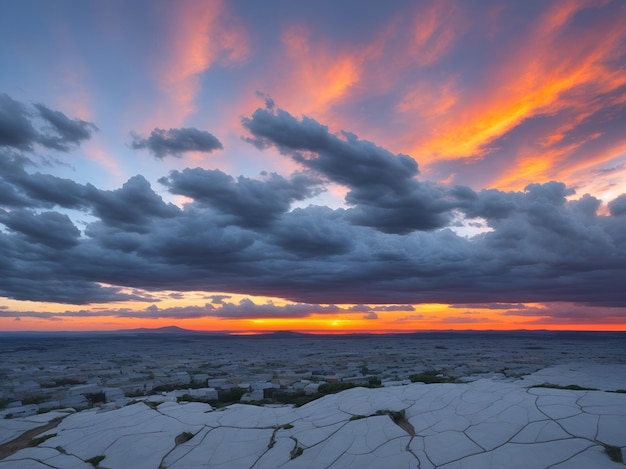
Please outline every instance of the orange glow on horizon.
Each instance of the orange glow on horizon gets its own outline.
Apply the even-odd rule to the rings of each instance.
[[[88,316],[66,316],[59,309],[54,317],[44,319],[25,315],[19,320],[6,316],[0,318],[0,331],[34,330],[49,331],[69,331],[110,330],[144,328],[156,328],[173,325],[186,329],[202,331],[231,332],[235,334],[255,334],[286,330],[307,333],[332,334],[370,333],[375,334],[454,330],[521,330],[626,331],[626,322],[618,316],[609,316],[603,322],[592,316],[585,318],[568,320],[550,316],[550,307],[542,304],[527,304],[517,313],[506,308],[456,308],[452,305],[432,304],[415,305],[413,311],[376,311],[375,319],[367,319],[364,314],[349,311],[350,305],[338,305],[345,311],[333,314],[313,314],[307,317],[253,318],[202,317],[189,319],[169,317],[153,318],[147,317],[145,312],[138,312],[136,317],[118,317],[114,314],[93,309]],[[577,311],[584,311],[585,307],[571,306]],[[271,304],[280,305],[281,301],[275,299]],[[262,304],[260,298],[255,298],[256,304]],[[566,304],[559,308],[570,308]]]

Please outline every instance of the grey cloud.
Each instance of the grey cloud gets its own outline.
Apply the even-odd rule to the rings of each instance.
[[[383,306],[377,306],[373,308],[371,308],[375,311],[414,311],[414,308],[415,309],[413,305],[385,305]]]
[[[232,297],[228,295],[211,295],[207,298],[210,299],[212,304],[223,304],[225,299],[229,299]]]
[[[559,324],[573,323],[584,323],[597,324],[598,322],[605,323],[623,323],[626,318],[626,307],[622,306],[615,307],[599,306],[558,302],[554,302],[545,305],[544,308],[528,308],[516,311],[511,311],[503,314],[508,315],[534,317],[540,316],[532,322],[535,323]]]
[[[267,109],[257,109],[250,118],[244,118],[242,122],[255,138],[249,141],[261,148],[274,145],[306,166],[316,170],[338,183],[353,187],[359,187],[367,184],[384,185],[401,192],[410,189],[410,180],[418,174],[418,164],[408,155],[395,155],[371,142],[359,139],[352,133],[342,132],[343,139],[330,133],[327,127],[310,118],[304,116],[300,121],[285,111],[278,109],[275,113]]]
[[[387,305],[371,306],[360,304],[359,305],[355,305],[349,308],[350,311],[357,312],[363,312],[367,313],[377,311],[381,312],[400,311],[414,311],[414,305]]]
[[[25,106],[21,103],[14,100],[6,94],[0,94],[0,146],[5,146],[12,147],[23,150],[31,149],[33,144],[38,140],[38,134],[30,121],[30,117]]]
[[[202,306],[173,307],[165,308],[158,308],[155,304],[143,310],[120,309],[107,312],[102,315],[109,315],[117,317],[155,319],[161,318],[178,319],[194,319],[201,318],[213,315],[215,308],[209,304]]]
[[[626,260],[626,225],[623,217],[610,217],[593,214],[578,201],[535,204],[534,195],[527,193],[498,193],[505,200],[513,200],[518,208],[507,217],[489,221],[495,230],[467,240],[448,230],[412,233],[404,236],[390,235],[342,221],[346,211],[317,207],[298,209],[283,215],[271,229],[260,232],[227,223],[225,215],[191,203],[170,218],[162,219],[152,215],[148,230],[142,234],[99,222],[88,225],[85,237],[62,257],[47,245],[25,248],[17,235],[0,234],[0,246],[6,277],[0,279],[0,289],[6,296],[44,300],[75,298],[78,303],[100,292],[88,290],[90,282],[153,290],[165,288],[178,291],[199,290],[282,297],[299,303],[322,304],[351,304],[356,301],[371,305],[391,303],[404,310],[404,304],[431,303],[458,303],[469,304],[564,301],[597,304],[626,305],[626,294],[621,286]],[[342,249],[328,249],[329,241],[315,244],[303,235],[315,220],[323,221],[319,231],[311,236],[341,241]],[[245,308],[235,305],[219,311],[224,315],[245,316]],[[306,314],[300,309],[264,313],[283,317]],[[290,225],[295,229],[301,224],[306,228],[289,238]],[[53,279],[66,282],[67,288],[49,286]],[[300,237],[303,247],[293,248]],[[68,288],[85,287],[81,293]],[[11,279],[19,279],[21,286],[13,284]],[[385,311],[374,305],[373,311]],[[256,316],[261,310],[252,308]]]
[[[313,314],[330,314],[343,311],[350,312],[342,309],[335,305],[295,304],[289,304],[280,306],[270,303],[256,304],[251,300],[246,298],[237,303],[222,303],[217,307],[210,303],[200,306],[192,306],[160,308],[154,304],[142,310],[136,310],[125,308],[115,309],[67,311],[59,313],[41,312],[30,311],[18,313],[8,310],[4,311],[0,310],[0,317],[24,316],[44,318],[44,319],[68,317],[116,317],[154,319],[162,318],[179,319],[190,319],[208,317],[235,319],[278,318],[308,317]]]
[[[401,318],[396,319],[396,322],[401,322],[410,321],[421,320],[425,318],[425,316],[421,314],[416,314],[418,315],[411,315],[405,316]]]
[[[626,194],[623,194],[608,203],[608,207],[611,215],[614,216],[621,216],[626,215]]]
[[[67,304],[86,304],[125,301],[143,301],[142,297],[135,295],[129,295],[122,292],[120,288],[114,287],[104,287],[88,280],[57,280],[53,278],[44,278],[36,280],[25,278],[3,278],[0,284],[0,295],[19,300],[41,302],[55,302]]]
[[[372,186],[353,190],[346,195],[346,202],[356,207],[350,211],[349,216],[354,223],[375,228],[388,233],[405,234],[417,230],[431,230],[448,225],[451,220],[450,212],[456,204],[446,199],[445,191],[434,184],[413,181],[412,188],[409,192],[400,194],[389,191],[384,188]]]
[[[310,316],[313,314],[329,314],[341,311],[339,307],[333,305],[305,304],[289,304],[280,306],[269,303],[257,305],[251,300],[246,298],[236,304],[232,303],[224,303],[220,308],[215,310],[214,316],[234,319],[257,318],[301,318]]]
[[[378,315],[374,312],[370,312],[362,316],[363,319],[370,320],[374,320],[378,319]]]
[[[347,222],[344,210],[335,210],[325,207],[314,206],[306,209],[295,209],[281,218],[279,222],[275,225],[269,237],[269,241],[283,249],[304,258],[323,257],[347,254],[353,248],[353,241],[350,237],[350,230],[346,228]]]
[[[52,110],[42,104],[34,104],[35,108],[39,111],[40,116],[51,126],[52,133],[49,132],[41,133],[39,137],[39,143],[46,147],[62,151],[67,151],[73,146],[78,145],[82,142],[91,138],[92,132],[99,129],[92,123],[77,119],[69,119],[66,115],[59,111]]]
[[[340,136],[331,134],[327,127],[306,116],[299,120],[283,110],[257,109],[250,118],[243,118],[242,123],[254,137],[245,139],[259,148],[275,146],[283,153],[289,155],[296,161],[308,168],[317,171],[332,181],[349,187],[350,191],[346,197],[346,202],[354,207],[349,216],[354,223],[375,228],[385,232],[403,234],[416,230],[431,230],[445,226],[450,219],[450,212],[456,205],[445,191],[433,184],[419,182],[414,178],[418,173],[418,165],[411,157],[401,154],[395,155],[371,142],[358,139],[354,134],[343,131]]]
[[[141,174],[131,178],[119,189],[112,191],[89,190],[88,200],[94,215],[99,218],[107,225],[121,228],[129,231],[146,232],[148,224],[154,219],[171,218],[178,214],[179,210],[175,205],[165,202],[152,190],[148,181]]]
[[[41,104],[35,104],[33,112],[24,105],[5,94],[0,94],[0,145],[28,151],[33,149],[33,145],[38,144],[44,147],[64,152],[90,138],[92,133],[97,127],[92,123],[78,119],[71,119],[61,112],[53,110]],[[47,125],[38,130],[33,124],[34,118],[37,114]]]
[[[144,138],[135,134],[132,135],[133,139],[130,145],[134,149],[147,149],[156,157],[161,159],[168,155],[173,156],[181,156],[184,152],[195,151],[209,153],[223,148],[221,142],[214,136],[211,133],[194,128],[172,128],[168,130],[156,128],[151,132],[150,137]]]
[[[275,173],[265,175],[265,180],[255,180],[241,176],[236,179],[218,170],[205,170],[200,168],[188,169],[181,171],[172,171],[168,177],[159,180],[171,193],[187,196],[202,204],[207,204],[227,215],[234,217],[236,223],[249,227],[261,227],[272,223],[282,214],[288,211],[292,202],[304,200],[321,192],[321,180],[308,173],[294,173],[289,180]]]
[[[6,154],[6,158],[0,158],[0,202],[9,207],[52,208],[56,206],[90,212],[109,226],[125,227],[131,231],[143,231],[148,223],[153,219],[173,217],[180,210],[172,204],[166,203],[154,192],[146,179],[140,175],[132,177],[119,189],[112,191],[99,190],[91,184],[81,185],[71,180],[37,172],[32,174],[24,170],[29,161],[17,155]]]
[[[80,231],[76,228],[67,215],[54,212],[45,212],[38,214],[24,210],[16,210],[9,212],[0,210],[0,222],[12,230],[19,232],[25,235],[27,240],[36,243],[41,243],[50,247],[58,249],[66,249],[77,245],[79,241]]]
[[[0,206],[7,207],[28,207],[32,205],[32,201],[28,199],[25,195],[21,193],[12,185],[8,183],[4,180],[0,178]]]
[[[483,304],[462,304],[450,305],[450,308],[461,309],[475,308],[480,309],[503,310],[518,310],[527,309],[527,307],[520,303],[515,304],[499,303],[487,303]]]
[[[199,169],[174,172],[161,180],[172,193],[190,196],[194,201],[179,208],[162,200],[142,175],[131,178],[119,189],[107,191],[47,174],[26,172],[29,159],[6,147],[0,159],[0,196],[4,229],[0,231],[0,295],[8,298],[81,304],[153,298],[130,289],[210,292],[279,297],[301,305],[281,309],[275,305],[232,304],[223,299],[211,304],[222,317],[297,317],[333,311],[328,304],[360,304],[373,305],[359,314],[389,310],[419,303],[471,304],[571,302],[607,306],[626,306],[626,294],[622,285],[626,272],[626,220],[622,195],[609,204],[610,217],[601,213],[599,200],[587,195],[575,199],[563,183],[532,184],[521,192],[479,191],[460,186],[451,190],[429,183],[416,181],[417,166],[413,160],[347,134],[342,137],[330,134],[326,127],[307,119],[297,120],[285,113],[264,111],[246,122],[258,141],[277,146],[319,177],[304,172],[287,178],[273,173],[260,179],[234,178],[222,172]],[[316,194],[324,178],[347,185],[352,208],[344,209],[311,206],[293,209],[291,204]],[[469,218],[481,217],[492,230],[468,239],[445,228],[447,219],[456,210]],[[94,216],[81,237],[63,209],[75,209]],[[178,314],[202,314],[199,309]]]
[[[86,206],[89,193],[97,192],[96,188],[90,185],[83,186],[71,180],[37,172],[30,174],[24,168],[31,164],[30,160],[16,154],[6,153],[0,156],[0,181],[8,193],[12,194],[12,197],[7,197],[5,206],[24,207],[33,207],[52,208],[56,205],[66,208],[80,209]]]
[[[264,102],[266,109],[273,110],[275,106],[275,101],[268,95],[260,91],[256,91],[255,93],[257,97],[261,98],[265,101]]]

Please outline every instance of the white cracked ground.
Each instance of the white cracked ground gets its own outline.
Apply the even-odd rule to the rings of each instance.
[[[420,384],[374,389],[356,388],[322,398],[300,407],[262,407],[237,404],[216,411],[206,404],[165,402],[155,407],[140,403],[109,411],[91,409],[67,416],[57,427],[41,434],[52,436],[35,447],[26,448],[0,461],[0,469],[88,469],[94,467],[116,469],[275,468],[525,468],[623,468],[624,464],[609,457],[607,447],[618,461],[626,453],[626,394],[606,391],[626,388],[626,366],[558,365],[516,381],[480,380],[463,384]],[[51,413],[26,418],[0,421],[0,443],[59,414]],[[548,380],[552,383],[566,385],[582,379],[594,384],[598,391],[553,389],[529,386]],[[191,439],[180,443],[182,433]]]

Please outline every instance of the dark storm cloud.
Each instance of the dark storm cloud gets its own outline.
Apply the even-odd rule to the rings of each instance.
[[[25,167],[31,163],[28,159],[8,152],[0,153],[0,204],[7,207],[52,208],[56,206],[69,209],[83,210],[100,219],[104,224],[127,229],[131,231],[141,231],[154,219],[172,217],[180,211],[176,206],[166,203],[154,192],[146,179],[140,175],[132,177],[119,189],[111,191],[101,190],[90,184],[82,185],[71,180],[37,172],[28,174]]]
[[[0,146],[7,146],[22,150],[32,150],[35,143],[47,148],[65,152],[84,141],[90,138],[93,131],[97,130],[96,126],[92,123],[78,119],[71,119],[61,112],[53,110],[41,104],[34,104],[34,111],[30,111],[24,104],[14,100],[6,94],[0,94]],[[38,130],[33,124],[37,115],[43,120],[44,126]]]
[[[175,217],[180,211],[175,205],[164,202],[152,189],[148,181],[141,174],[131,178],[119,189],[112,191],[90,190],[87,200],[91,207],[93,215],[99,218],[106,225],[132,231],[145,232],[146,226],[154,219]]]
[[[480,309],[503,310],[517,310],[526,309],[527,307],[520,303],[515,304],[497,303],[488,303],[484,304],[471,304],[473,305],[465,304],[461,304],[451,305],[448,307],[458,309],[466,309],[471,308]]]
[[[354,223],[375,228],[385,232],[403,234],[416,230],[431,230],[445,226],[450,220],[450,210],[456,206],[443,189],[433,184],[419,182],[415,178],[419,171],[417,163],[409,156],[401,154],[395,155],[371,142],[359,139],[353,133],[343,131],[339,136],[330,133],[327,127],[306,116],[299,120],[281,109],[257,109],[250,118],[243,118],[242,123],[254,137],[245,139],[260,149],[275,145],[280,151],[311,170],[315,170],[333,182],[347,186],[350,190],[346,196],[346,202],[354,207],[348,215]]]
[[[352,133],[342,132],[343,139],[330,133],[327,127],[306,116],[299,120],[280,108],[276,112],[266,109],[257,109],[251,118],[244,118],[242,122],[255,138],[247,140],[261,148],[274,145],[306,166],[319,172],[334,181],[352,187],[358,187],[371,184],[386,186],[398,193],[410,190],[410,181],[418,174],[418,164],[408,155],[395,155],[369,141],[360,140]]]
[[[79,209],[85,207],[89,192],[98,192],[92,185],[83,186],[71,180],[37,172],[32,174],[27,172],[25,168],[32,165],[31,161],[21,155],[8,152],[0,151],[0,197],[5,194],[8,195],[1,199],[4,206],[13,207],[36,207],[51,208],[56,205],[61,207]]]
[[[68,216],[55,212],[45,212],[38,214],[24,210],[15,210],[8,212],[0,210],[0,222],[12,230],[24,234],[29,241],[35,243],[40,243],[53,248],[60,249],[65,249],[77,245],[80,232],[73,224]]]
[[[608,207],[610,212],[612,216],[621,216],[626,215],[626,194],[623,194],[608,203]]]
[[[225,216],[192,203],[168,219],[155,218],[144,234],[125,230],[122,225],[111,227],[99,222],[88,225],[85,238],[80,238],[78,245],[60,252],[43,243],[34,246],[19,233],[0,233],[0,245],[6,276],[0,279],[0,289],[5,296],[22,299],[33,298],[38,300],[84,302],[89,298],[102,301],[102,292],[87,288],[99,283],[146,289],[225,291],[232,293],[274,296],[312,305],[364,303],[458,303],[469,304],[564,301],[597,304],[626,305],[626,294],[621,286],[626,260],[626,222],[623,217],[604,216],[591,213],[581,199],[568,202],[551,195],[554,203],[538,202],[537,193],[554,194],[549,186],[522,193],[498,193],[500,198],[511,201],[517,208],[505,218],[487,219],[495,230],[470,239],[459,236],[448,230],[417,232],[404,236],[390,235],[342,221],[344,211],[317,207],[302,208],[284,215],[269,232],[259,232],[224,223]],[[267,314],[271,317],[306,314],[303,309],[281,310],[272,316],[271,307],[253,308],[248,316],[239,304],[219,311],[225,316],[249,317]],[[325,219],[316,232],[308,233],[306,227]],[[386,310],[375,306],[364,313]],[[306,228],[297,232],[300,221]],[[72,288],[84,287],[82,293]]]
[[[62,151],[68,151],[71,147],[91,138],[92,132],[99,129],[92,123],[77,119],[69,119],[66,115],[59,111],[52,110],[42,104],[34,104],[35,108],[38,110],[40,115],[51,127],[40,134],[39,143],[46,147]]]
[[[264,180],[256,180],[241,176],[236,179],[218,170],[207,170],[199,168],[191,169],[187,168],[181,172],[173,170],[168,177],[162,178],[158,181],[165,185],[171,193],[189,197],[202,204],[206,204],[222,212],[235,218],[237,223],[249,227],[259,227],[267,225],[274,221],[282,214],[288,211],[292,202],[300,201],[321,193],[321,180],[311,174],[303,173],[294,173],[289,180],[275,173],[265,175]]]
[[[209,153],[223,148],[221,142],[214,136],[211,133],[194,128],[172,128],[167,130],[155,128],[147,138],[142,138],[141,136],[133,134],[133,140],[130,145],[134,149],[147,149],[156,157],[161,159],[168,155],[173,156],[181,156],[184,152],[195,151]]]
[[[38,137],[38,133],[32,125],[26,107],[21,103],[14,100],[6,94],[0,94],[0,146],[8,146],[23,150],[31,149]]]
[[[41,279],[37,281],[21,278],[4,278],[0,283],[0,295],[19,300],[41,302],[52,302],[76,305],[98,303],[105,303],[123,301],[143,301],[142,296],[125,294],[117,287],[104,287],[88,280],[56,280],[52,278]]]
[[[259,145],[275,145],[310,171],[286,177],[268,173],[259,179],[235,178],[217,170],[196,169],[176,170],[160,180],[171,193],[185,195],[193,200],[179,208],[162,200],[143,176],[135,176],[113,191],[25,169],[33,163],[13,145],[0,155],[0,270],[0,295],[13,299],[81,304],[130,300],[155,301],[136,290],[201,291],[278,297],[298,303],[289,307],[229,302],[221,295],[206,307],[193,310],[172,310],[170,314],[244,318],[255,317],[293,317],[340,312],[365,314],[412,309],[411,304],[436,303],[472,305],[529,303],[558,301],[609,307],[626,306],[626,292],[622,285],[626,272],[626,224],[624,195],[609,203],[609,214],[603,213],[599,199],[586,195],[578,197],[562,183],[531,184],[522,192],[504,192],[493,189],[476,192],[466,187],[446,188],[416,180],[417,164],[408,156],[398,155],[346,133],[339,137],[312,119],[297,120],[283,111],[260,110],[244,122]],[[320,192],[326,179],[348,186],[349,209],[310,206],[292,209],[292,205]],[[446,228],[449,219],[461,216],[483,222],[490,230],[468,239]],[[94,217],[80,233],[71,219],[75,209]],[[352,311],[321,305],[353,304],[372,305]],[[166,314],[165,310],[152,308],[143,315]]]
[[[270,242],[284,250],[304,258],[322,257],[345,254],[353,248],[353,241],[350,237],[350,232],[345,219],[345,211],[339,210],[333,210],[327,207],[315,206],[304,209],[295,209],[281,218],[274,227],[269,238]]]

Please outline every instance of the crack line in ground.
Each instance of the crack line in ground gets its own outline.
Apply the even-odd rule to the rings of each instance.
[[[34,461],[41,464],[49,467],[53,469],[61,469],[56,466],[53,466],[45,462],[35,458],[29,457],[27,458],[12,459],[7,462],[13,461]],[[5,462],[4,460],[0,460]]]
[[[568,461],[569,461],[580,454],[586,451],[592,447],[598,445],[595,445],[591,444],[591,445],[579,451],[567,458],[563,460],[546,467],[546,469],[549,469],[557,465],[562,464]]]

